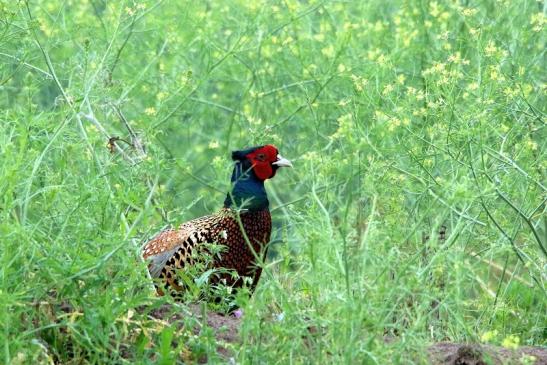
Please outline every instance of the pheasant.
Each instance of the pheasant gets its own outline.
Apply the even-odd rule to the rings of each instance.
[[[148,261],[148,268],[152,278],[157,279],[167,291],[182,292],[184,287],[177,278],[177,271],[186,269],[195,263],[195,253],[208,252],[207,243],[214,243],[225,246],[225,252],[214,256],[212,266],[217,269],[226,269],[238,272],[237,279],[227,274],[222,274],[220,278],[224,279],[229,286],[241,287],[244,281],[243,276],[252,278],[251,291],[256,287],[262,270],[256,265],[259,257],[265,257],[271,232],[271,216],[269,210],[269,203],[263,181],[274,177],[279,167],[292,167],[291,162],[280,155],[274,145],[266,145],[232,152],[232,158],[236,163],[231,177],[232,189],[227,195],[223,207],[218,212],[182,223],[177,229],[168,229],[161,232],[144,246],[142,254],[143,258]],[[156,286],[159,295],[165,294],[161,287]]]

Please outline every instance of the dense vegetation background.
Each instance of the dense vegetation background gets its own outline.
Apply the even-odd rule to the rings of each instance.
[[[546,245],[545,2],[528,0],[394,1],[177,1],[35,0],[0,2],[0,363],[173,363],[204,358],[215,361],[217,340],[196,318],[187,317],[185,327],[149,318],[143,308],[155,308],[172,299],[155,297],[138,252],[145,239],[169,223],[175,223],[217,210],[229,186],[230,150],[272,142],[296,165],[267,182],[275,225],[271,253],[256,294],[245,304],[240,344],[228,346],[237,363],[423,363],[427,344],[444,340],[491,343],[513,348],[523,345],[546,345]]]

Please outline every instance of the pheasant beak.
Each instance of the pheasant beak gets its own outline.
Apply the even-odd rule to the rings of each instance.
[[[275,165],[279,167],[293,167],[292,162],[287,159],[283,158],[282,156],[278,154],[277,156],[277,160],[271,164]]]

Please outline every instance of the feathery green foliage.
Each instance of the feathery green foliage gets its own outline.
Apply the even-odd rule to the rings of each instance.
[[[207,356],[211,362],[221,361],[213,331],[204,329],[197,333],[199,318],[185,317],[186,327],[150,319],[145,313],[172,299],[155,297],[138,251],[145,240],[162,227],[218,210],[229,186],[230,150],[272,142],[296,165],[267,182],[275,225],[269,258],[255,295],[244,302],[241,341],[230,350],[237,363],[424,363],[427,344],[442,340],[545,345],[547,333],[546,269],[547,261],[545,89],[545,2],[528,0],[451,1],[447,0],[347,1],[211,1],[1,0],[0,15],[0,364],[34,364],[177,363]]]

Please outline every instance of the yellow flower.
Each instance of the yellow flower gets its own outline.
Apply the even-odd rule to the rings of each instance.
[[[352,134],[354,129],[352,115],[348,113],[339,117],[337,120],[339,126],[337,130],[331,137],[333,139],[341,138]]]
[[[385,55],[381,54],[380,54],[376,61],[377,61],[378,65],[383,66],[385,66],[389,60]]]
[[[456,52],[456,53],[449,56],[448,61],[449,62],[458,64],[462,61],[460,52]]]
[[[54,29],[50,28],[46,21],[40,19],[38,20],[39,26],[40,28],[45,35],[49,37],[50,36],[54,33]]]
[[[498,336],[498,331],[496,330],[492,330],[494,331],[488,331],[482,334],[481,339],[482,342],[489,342],[494,339]]]
[[[387,115],[381,111],[377,111],[379,110],[375,111],[375,118],[379,123],[386,122],[388,119]]]
[[[512,335],[508,335],[502,342],[502,346],[511,349],[517,349],[519,346],[520,342],[520,338],[518,336]]]
[[[299,3],[295,1],[291,1],[289,2],[285,2],[285,4],[290,12],[295,12],[299,9],[298,8]]]
[[[389,120],[388,125],[388,130],[390,131],[394,131],[397,127],[401,125],[401,121],[397,118],[393,118]]]
[[[449,81],[448,77],[444,76],[441,77],[441,78],[437,80],[436,85],[440,86],[441,85],[446,85],[450,82]]]
[[[325,40],[325,36],[324,33],[318,33],[313,36],[313,39],[319,42],[323,42]]]
[[[345,31],[358,29],[359,28],[359,24],[356,23],[346,22],[343,24],[343,28]]]
[[[437,17],[440,15],[441,11],[441,10],[437,1],[434,1],[430,3],[430,10],[429,12],[431,16],[436,18]]]
[[[383,90],[382,93],[385,96],[392,92],[394,89],[393,85],[392,84],[388,84],[386,85],[385,85]]]
[[[489,41],[485,49],[485,52],[487,56],[493,56],[498,50],[493,41]]]
[[[469,84],[467,88],[472,91],[474,91],[478,89],[479,88],[479,84],[477,82],[473,82]]]
[[[534,32],[538,32],[542,31],[543,27],[547,22],[547,18],[543,12],[539,12],[537,13],[532,15],[531,18],[530,23],[533,27]]]
[[[427,104],[428,108],[433,109],[437,108],[438,107],[437,103],[436,103],[433,101],[428,101]]]
[[[381,21],[377,21],[374,25],[374,28],[373,28],[375,32],[380,32],[384,30],[384,26],[382,22]]]
[[[192,72],[190,71],[188,71],[184,73],[179,77],[180,82],[184,85],[190,82],[191,80]]]
[[[533,90],[533,86],[529,84],[524,84],[522,87],[525,97],[528,97]]]
[[[403,74],[399,74],[397,77],[397,83],[398,83],[402,85],[403,85],[406,79],[406,76]]]
[[[156,95],[156,99],[159,101],[164,100],[166,97],[167,99],[168,94],[165,92],[162,91],[160,92]]]
[[[427,110],[423,107],[421,108],[412,112],[413,116],[417,116],[417,117],[421,116],[425,116],[427,114]]]
[[[217,169],[221,168],[221,165],[222,167],[224,162],[223,159],[219,156],[215,156],[212,161],[213,166],[216,170]]]
[[[350,103],[350,99],[341,99],[338,104],[339,106],[343,107]]]
[[[439,73],[443,73],[445,71],[446,65],[443,63],[436,63],[433,67],[435,71]]]
[[[531,149],[532,150],[536,151],[538,148],[538,144],[534,141],[530,139],[527,139],[525,143],[527,147]]]
[[[513,97],[517,95],[518,94],[518,90],[513,89],[509,87],[506,87],[503,91],[504,94],[508,97]]]
[[[334,57],[335,53],[335,50],[333,45],[332,44],[328,46],[323,48],[321,51],[322,54],[327,57],[330,58]]]
[[[93,133],[97,133],[98,131],[97,126],[93,124],[90,124],[85,127],[85,128],[87,132],[88,133],[92,134]]]
[[[144,110],[144,111],[146,115],[152,116],[156,114],[156,109],[153,107],[149,107]]]
[[[243,113],[248,116],[252,113],[252,109],[250,105],[248,104],[244,104],[243,107]],[[249,119],[249,117],[246,118]]]
[[[441,62],[436,62],[433,66],[427,69],[422,72],[423,76],[427,76],[433,74],[443,75],[446,74],[446,64]]]
[[[490,73],[489,75],[491,80],[496,81],[503,81],[505,80],[504,76],[500,73],[498,68],[495,66],[490,66]]]
[[[260,125],[262,123],[262,119],[261,118],[257,118],[250,116],[247,118],[250,124],[256,125]]]
[[[360,92],[363,91],[368,82],[368,80],[363,78],[363,77],[352,74],[351,77],[352,80],[354,84],[355,89]]]
[[[478,11],[477,9],[469,8],[465,8],[462,10],[462,14],[465,16],[471,16],[475,15]]]
[[[282,43],[282,45],[286,45],[293,42],[294,39],[290,36],[288,36]]]
[[[375,61],[376,60],[378,56],[381,52],[377,47],[376,49],[370,50],[367,51],[367,56],[368,60],[373,61]]]

